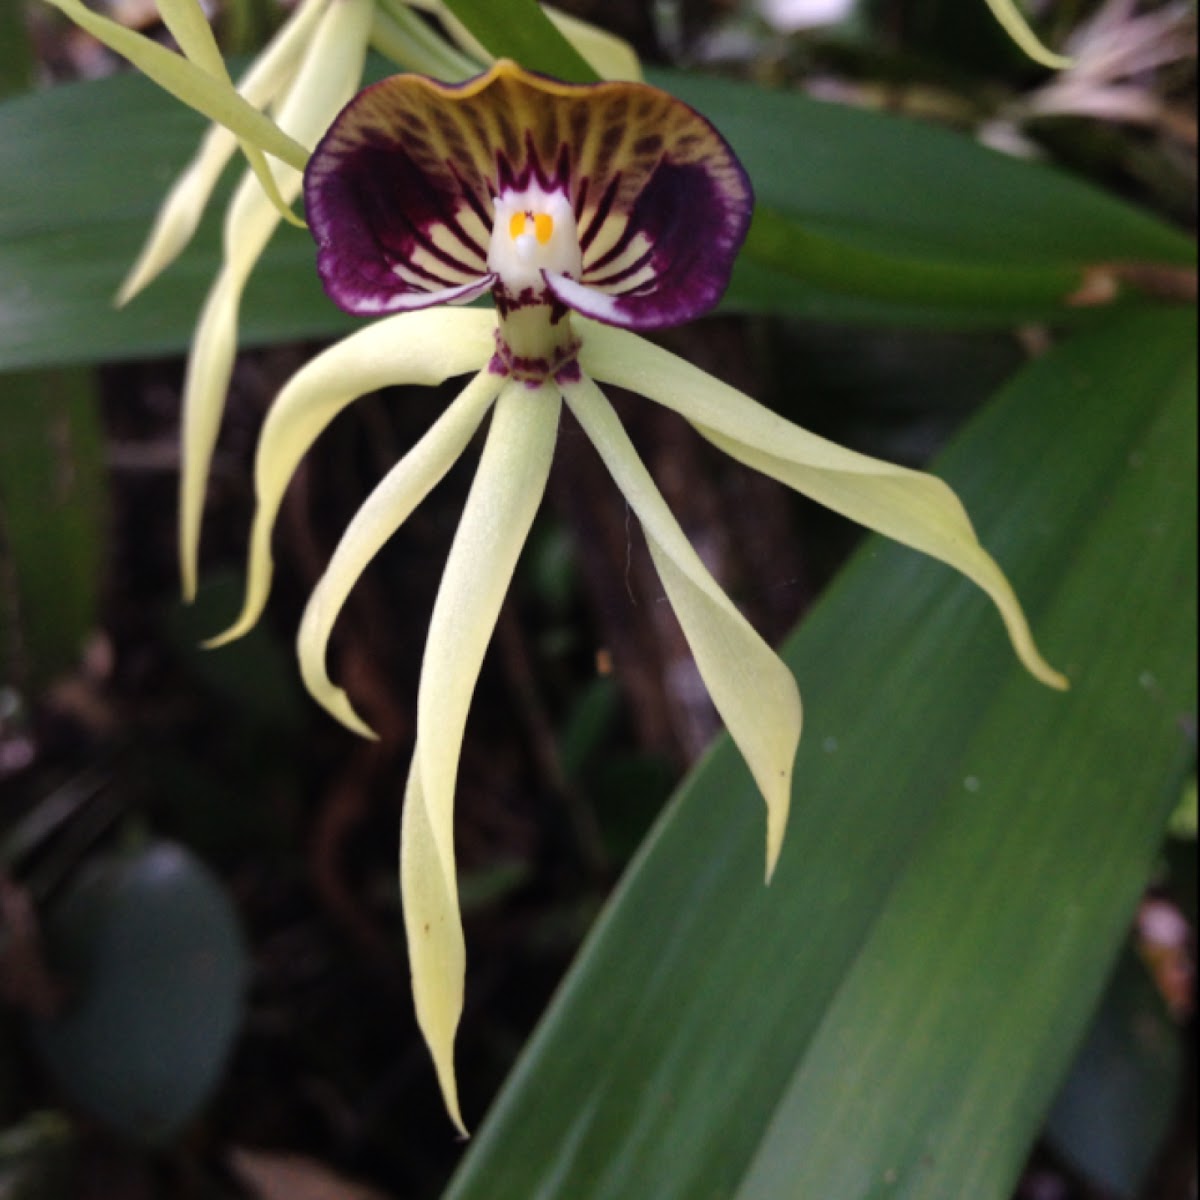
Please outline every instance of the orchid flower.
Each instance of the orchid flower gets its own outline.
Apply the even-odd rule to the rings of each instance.
[[[312,695],[350,730],[374,736],[326,670],[327,643],[343,603],[367,563],[453,465],[490,412],[488,435],[432,613],[419,687],[416,736],[402,820],[400,875],[416,1012],[452,1119],[462,1129],[452,1050],[463,1003],[465,949],[457,893],[453,828],[455,781],[467,714],[487,643],[546,483],[564,402],[592,442],[645,532],[649,550],[704,680],[766,803],[766,873],[769,880],[782,846],[802,720],[795,679],[714,581],[670,512],[599,384],[618,385],[671,408],[723,451],[851,518],[950,564],[981,586],[997,606],[1019,659],[1044,684],[1066,686],[1036,649],[1018,601],[1001,570],[979,544],[963,507],[946,484],[931,476],[872,459],[812,435],[634,333],[690,320],[711,308],[722,294],[752,214],[751,185],[727,143],[705,119],[676,98],[641,83],[562,84],[503,61],[457,87],[410,74],[387,79],[351,100],[319,143],[305,171],[304,197],[325,290],[346,311],[382,318],[314,358],[287,383],[267,415],[255,462],[256,507],[243,612],[217,645],[249,630],[265,606],[272,576],[271,533],[285,490],[301,458],[336,414],[360,395],[390,384],[427,383],[471,375],[456,399],[387,475],[353,518],[306,607],[297,642],[303,678]],[[496,310],[454,308],[490,293]]]
[[[126,305],[176,259],[191,239],[223,171],[240,144],[250,165],[226,210],[222,266],[207,295],[192,341],[183,392],[179,557],[182,591],[189,601],[195,596],[204,493],[237,351],[239,311],[245,286],[281,220],[304,226],[290,209],[301,191],[301,175],[311,150],[336,114],[360,87],[368,45],[373,46],[398,66],[457,80],[476,74],[492,58],[439,0],[303,0],[234,87],[198,0],[156,0],[160,13],[183,53],[179,55],[89,9],[79,0],[46,0],[177,98],[214,120],[196,154],[167,194],[140,254],[117,293],[116,304]],[[608,78],[640,78],[638,58],[624,40],[556,10],[547,10],[551,19],[597,72]],[[412,10],[419,8],[438,20],[461,51]]]

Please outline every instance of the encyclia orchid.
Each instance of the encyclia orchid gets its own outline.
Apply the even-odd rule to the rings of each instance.
[[[116,295],[119,307],[132,300],[175,260],[194,235],[219,179],[240,143],[250,166],[229,200],[223,230],[223,261],[207,295],[192,338],[183,393],[178,564],[184,598],[195,598],[204,494],[237,351],[239,315],[244,289],[281,220],[304,226],[290,209],[301,190],[302,173],[313,146],[360,85],[369,46],[404,70],[422,69],[453,81],[475,75],[492,58],[440,0],[301,0],[235,86],[199,0],[155,0],[161,18],[181,49],[178,54],[92,10],[80,0],[46,0],[74,22],[186,104],[213,120],[197,151],[166,196],[141,251]],[[593,69],[607,79],[640,79],[640,63],[622,40],[567,14],[547,8],[547,16]],[[422,10],[445,30],[445,37],[415,10]]]
[[[767,805],[766,872],[769,879],[782,847],[801,720],[799,693],[792,675],[719,588],[675,521],[598,384],[624,387],[675,410],[721,450],[849,517],[957,568],[993,598],[1019,659],[1036,678],[1055,688],[1067,683],[1040,655],[1004,573],[980,546],[960,502],[941,480],[861,455],[815,437],[635,333],[699,317],[719,300],[751,217],[752,188],[729,146],[706,120],[674,97],[641,83],[562,84],[503,61],[461,86],[404,74],[366,89],[341,112],[312,155],[303,181],[307,216],[319,247],[318,268],[329,296],[350,312],[382,317],[312,360],[287,383],[267,416],[255,461],[256,506],[244,611],[216,644],[245,633],[265,608],[272,572],[270,535],[285,489],[299,461],[332,418],[356,397],[391,383],[430,383],[472,372],[462,392],[377,487],[352,520],[308,603],[297,642],[304,681],[314,697],[351,730],[373,735],[327,672],[325,650],[339,611],[365,565],[456,461],[490,410],[491,425],[431,617],[418,696],[416,741],[403,812],[400,873],[416,1010],[452,1120],[463,1130],[454,1070],[454,1041],[463,1003],[465,948],[458,903],[453,830],[455,779],[470,700],[499,609],[546,484],[564,401],[594,445],[644,530],[651,555],[713,701],[752,772]],[[496,310],[450,308],[491,292]]]

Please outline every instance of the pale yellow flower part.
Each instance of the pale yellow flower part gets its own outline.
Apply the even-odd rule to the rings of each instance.
[[[162,88],[203,115],[232,130],[241,139],[301,171],[308,158],[308,150],[278,127],[275,122],[252,106],[226,81],[222,81],[181,55],[173,53],[149,39],[93,12],[77,0],[46,0],[83,29],[129,61]]]
[[[156,5],[164,23],[186,57],[216,78],[230,82],[223,57],[219,49],[207,18],[197,0],[156,0]]]
[[[977,583],[996,604],[1018,657],[1032,675],[1053,688],[1066,689],[1068,681],[1041,657],[1015,594],[1000,568],[979,544],[967,513],[951,488],[935,476],[903,468],[849,450],[809,433],[696,367],[635,335],[580,318],[583,345],[579,357],[582,369],[593,378],[632,390],[679,413],[726,453],[861,524],[947,563]]]
[[[369,562],[436,485],[463,452],[504,383],[504,377],[485,370],[477,374],[428,431],[391,470],[361,506],[344,533],[326,569],[308,601],[296,642],[302,677],[309,693],[345,726],[365,737],[377,736],[355,712],[345,691],[330,681],[326,663],[327,648],[332,629],[348,595]]]
[[[409,0],[378,0],[373,22],[371,40],[374,47],[404,70],[430,75],[447,82],[462,80],[480,72],[482,60],[460,52],[412,10]]]
[[[643,77],[640,60],[636,52],[627,41],[582,19],[545,4],[543,10],[551,21],[602,79],[616,81],[640,81]]]
[[[1072,66],[1072,59],[1052,51],[1045,46],[1033,31],[1013,0],[985,0],[994,16],[1014,43],[1032,60],[1048,68],[1061,70]]]
[[[640,59],[628,42],[618,36],[546,4],[542,4],[544,13],[601,79],[615,81],[640,81],[643,77]],[[492,64],[496,59],[441,0],[409,0],[411,6],[434,15],[460,47],[483,64]]]
[[[216,79],[232,88],[233,84],[207,18],[200,6],[199,0],[157,0],[160,15],[187,58]],[[242,141],[240,145],[252,170],[269,198],[284,219],[302,228],[304,224],[290,209],[281,196],[264,154],[258,147],[247,141]]]
[[[232,627],[207,644],[219,646],[246,633],[262,613],[269,591],[274,566],[270,546],[272,529],[285,490],[301,458],[336,414],[362,394],[396,383],[433,385],[484,366],[494,349],[495,315],[486,310],[454,310],[438,308],[394,315],[359,330],[316,357],[293,376],[272,405],[260,436],[255,463],[256,508],[248,558],[246,594],[242,612]]]
[[[207,297],[194,338],[184,387],[180,500],[180,568],[183,594],[190,601],[196,593],[200,529],[205,487],[236,353],[238,312],[243,289],[280,217],[251,174],[246,175],[237,189],[226,216],[224,236],[224,263]],[[372,0],[338,0],[324,11],[278,114],[279,125],[303,145],[313,146],[336,114],[354,94],[361,77],[372,13]],[[291,203],[300,192],[302,174],[283,163],[270,164],[282,195]]]
[[[465,963],[455,868],[453,821],[455,782],[467,714],[485,652],[516,565],[544,492],[556,441],[562,399],[554,383],[533,386],[514,380],[506,383],[497,400],[483,453],[446,565],[431,618],[419,685],[416,742],[402,826],[401,888],[417,1020],[428,1044],[450,1115],[461,1132],[466,1133],[459,1107],[453,1059],[454,1038],[462,1011]]]
[[[218,180],[238,145],[237,137],[223,125],[213,123],[206,132],[196,155],[179,177],[158,210],[151,232],[116,296],[117,307],[125,305],[179,256],[194,234]],[[237,92],[256,109],[262,109],[285,89],[294,76],[301,54],[328,0],[302,0],[262,54],[258,56],[238,83]]]
[[[749,624],[714,580],[671,513],[629,439],[609,401],[586,374],[580,382],[562,387],[565,399],[642,525],[653,560],[713,703],[750,768],[767,806],[766,878],[769,883],[781,849],[789,811],[793,765],[801,733],[801,705],[799,691],[791,671]]]
[[[257,502],[243,613],[217,644],[247,631],[264,608],[272,571],[270,536],[281,498],[300,460],[332,418],[358,395],[391,383],[433,383],[469,371],[477,372],[453,403],[371,494],[344,534],[306,608],[297,641],[302,674],[309,692],[345,725],[366,736],[374,736],[327,673],[329,635],[349,592],[372,557],[450,468],[494,403],[492,426],[441,582],[422,663],[414,753],[406,792],[401,841],[401,887],[416,1011],[452,1121],[465,1132],[455,1078],[454,1042],[463,1007],[465,950],[456,882],[453,819],[455,785],[468,711],[487,644],[544,489],[564,398],[643,527],[650,553],[710,695],[754,778],[767,806],[766,871],[768,882],[780,854],[790,803],[793,763],[803,721],[799,693],[789,668],[772,652],[715,582],[671,513],[595,379],[630,389],[675,410],[724,451],[857,521],[949,563],[985,588],[1000,610],[1021,661],[1037,678],[1058,687],[1066,681],[1041,659],[1008,582],[978,542],[959,500],[943,481],[841,448],[796,427],[744,395],[636,335],[573,315],[580,370],[535,384],[494,374],[490,365],[496,316],[485,310],[435,308],[394,315],[361,330],[316,358],[286,386],[267,417],[256,461]]]
[[[464,1137],[468,1135],[459,1100],[454,1059],[454,1040],[464,1004],[466,952],[458,900],[453,849],[449,861],[442,859],[433,828],[433,817],[429,809],[414,756],[406,787],[401,819],[399,868],[406,939],[409,954],[415,1014],[435,1067],[446,1110],[456,1128]]]

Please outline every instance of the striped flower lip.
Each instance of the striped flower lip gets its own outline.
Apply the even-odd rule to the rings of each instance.
[[[361,93],[341,112],[312,156],[305,178],[306,213],[319,246],[318,267],[327,292],[345,311],[375,315],[472,300],[493,290],[502,315],[533,304],[575,310],[609,324],[646,330],[686,321],[712,308],[727,285],[734,258],[744,239],[754,201],[749,181],[723,137],[693,109],[658,89],[639,83],[565,84],[529,73],[510,61],[500,61],[486,73],[461,85],[446,85],[414,74],[392,77]]]

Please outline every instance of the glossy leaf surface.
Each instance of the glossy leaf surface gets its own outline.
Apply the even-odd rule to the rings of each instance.
[[[1079,280],[1082,264],[1119,259],[1186,265],[1194,254],[1189,240],[1159,222],[1058,172],[1004,158],[956,135],[884,115],[854,111],[783,93],[673,74],[655,77],[714,120],[746,163],[764,214],[738,267],[725,306],[843,320],[960,326],[1004,324],[1063,311],[1060,297]],[[172,179],[194,150],[202,123],[143,80],[124,77],[21,97],[0,106],[0,369],[179,352],[188,342],[203,296],[218,264],[219,206],[209,213],[193,246],[158,285],[118,312],[111,302]],[[306,234],[281,228],[250,283],[243,314],[242,344],[343,332],[354,324],[326,299],[315,275],[315,249]],[[118,128],[122,153],[113,154],[111,137]]]
[[[0,374],[0,604],[0,680],[24,687],[39,687],[77,664],[97,616],[106,530],[106,475],[98,398],[90,373],[81,368]]]
[[[751,782],[727,741],[714,748],[653,832],[474,1143],[449,1198],[494,1196],[803,1198],[887,1196],[998,1199],[1007,1195],[1098,1001],[1192,754],[1183,723],[1195,704],[1195,379],[1190,314],[1152,311],[1077,337],[1019,374],[941,462],[1022,597],[1047,652],[1074,682],[1066,696],[1037,687],[1013,662],[984,600],[937,565],[872,540],[819,603],[785,652],[804,689],[808,720],[797,766],[792,818],[779,870],[769,890],[758,882],[760,832]]]

